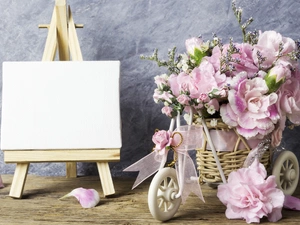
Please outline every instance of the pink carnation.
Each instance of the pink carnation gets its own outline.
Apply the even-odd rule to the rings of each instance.
[[[227,208],[225,214],[228,219],[245,219],[247,223],[259,223],[261,218],[265,216],[272,222],[276,222],[282,218],[281,212],[285,197],[282,191],[276,187],[275,175],[269,176],[266,180],[267,173],[263,165],[256,159],[250,167],[237,170],[230,173],[228,179],[228,183],[219,185],[217,195],[220,200]]]
[[[280,116],[280,120],[276,126],[276,127],[272,134],[272,145],[277,147],[280,143],[282,138],[282,134],[285,128],[285,122],[287,117],[293,124],[299,125],[300,123],[300,91],[299,93],[300,85],[300,80],[293,77],[289,80],[288,80],[283,84],[281,86],[277,92],[278,96],[278,101],[276,102],[276,106]]]
[[[300,125],[300,91],[299,93],[300,86],[300,82],[298,79],[292,78],[291,79],[285,82],[278,91],[279,101],[278,100],[279,106],[278,104],[281,115],[285,116],[286,115],[289,120],[293,123],[299,125]]]
[[[278,121],[279,117],[276,108],[271,106],[276,103],[277,99],[277,94],[272,93],[267,96],[268,88],[265,82],[262,78],[258,77],[251,79],[247,79],[246,73],[240,73],[236,78],[235,85],[231,85],[233,89],[229,90],[228,95],[229,104],[223,104],[220,109],[220,113],[222,118],[224,122],[230,126],[237,127],[237,132],[238,132],[247,139],[254,138],[262,138],[273,131],[275,127],[274,124]]]
[[[253,58],[256,65],[259,66],[259,59],[258,54],[262,54],[260,55],[265,59],[260,66],[264,68],[264,69],[268,69],[269,68],[275,64],[281,64],[286,66],[295,64],[296,61],[291,61],[290,56],[286,56],[293,51],[296,50],[296,45],[294,41],[290,38],[284,37],[279,33],[275,31],[265,31],[259,35],[258,42],[254,47],[253,52]],[[282,44],[282,49],[281,53],[283,56],[278,59],[279,49],[280,44]]]
[[[218,86],[217,82],[214,75],[215,75],[215,70],[212,64],[207,61],[208,60],[203,60],[199,67],[195,68],[191,73],[191,77],[192,76],[195,83],[195,85],[197,88],[197,92],[190,93],[193,98],[199,98],[202,93],[206,94],[210,92],[213,88],[217,88]]]
[[[238,63],[234,62],[229,63],[236,69],[230,73],[226,72],[228,76],[235,75],[243,71],[247,71],[247,73],[252,77],[257,71],[258,73],[258,68],[254,63],[254,61],[252,57],[252,49],[253,49],[252,45],[245,43],[234,43],[234,46],[240,51],[237,53],[235,53],[231,55],[233,59],[238,59],[239,61]],[[208,57],[207,58],[209,62],[213,65],[216,71],[220,71],[220,61],[221,57],[226,55],[229,47],[229,44],[225,44],[221,53],[219,46],[214,47],[213,51],[212,52],[212,56]]]

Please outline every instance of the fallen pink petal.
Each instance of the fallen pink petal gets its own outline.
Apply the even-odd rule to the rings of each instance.
[[[98,192],[94,189],[77,188],[71,191],[71,192],[60,198],[60,200],[65,198],[67,197],[74,196],[79,202],[83,208],[91,208],[96,206],[100,201],[100,197]]]
[[[300,199],[293,196],[287,195],[286,194],[284,204],[284,208],[290,209],[293,210],[300,210]]]
[[[0,188],[3,188],[4,186],[1,176],[0,174]]]

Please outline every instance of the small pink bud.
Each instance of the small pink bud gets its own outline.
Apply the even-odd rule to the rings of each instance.
[[[98,192],[94,189],[77,188],[71,191],[71,192],[60,198],[60,200],[65,198],[67,197],[74,196],[79,202],[83,208],[91,208],[96,206],[100,201],[100,197]]]

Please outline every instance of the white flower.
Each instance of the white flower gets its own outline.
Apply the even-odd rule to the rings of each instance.
[[[207,112],[212,115],[216,112],[216,111],[213,105],[212,105],[207,108]]]
[[[169,104],[166,100],[164,103],[165,106],[169,106]]]
[[[185,73],[187,71],[189,67],[187,66],[189,65],[185,64],[182,66],[182,69]]]
[[[160,77],[166,80],[167,81],[169,77],[165,72],[164,74],[159,75],[162,76]]]
[[[217,121],[218,123],[217,119],[213,119],[210,121],[210,125],[213,127],[216,127],[217,125]]]
[[[186,54],[181,54],[181,60],[187,62],[188,60],[188,55]]]
[[[197,123],[201,123],[202,121],[202,119],[201,118],[197,118],[196,121]]]

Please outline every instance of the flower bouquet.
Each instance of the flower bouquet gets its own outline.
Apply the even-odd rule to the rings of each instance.
[[[233,0],[233,10],[241,27],[244,38],[244,43],[234,43],[231,38],[229,43],[223,44],[221,39],[214,35],[213,39],[205,42],[201,37],[193,37],[185,41],[187,52],[176,56],[176,48],[169,50],[169,61],[158,60],[158,50],[156,49],[153,55],[148,57],[142,56],[140,58],[153,60],[157,62],[159,66],[165,66],[168,70],[168,74],[159,75],[154,78],[157,87],[154,91],[153,99],[157,103],[163,102],[162,113],[169,117],[173,117],[180,113],[192,111],[203,118],[218,118],[230,127],[235,127],[238,133],[248,140],[256,138],[262,139],[270,133],[273,146],[279,146],[287,119],[295,125],[300,125],[300,94],[299,89],[300,81],[299,62],[298,64],[300,43],[273,31],[246,32],[247,27],[251,24],[252,18],[241,24],[242,9],[236,8]],[[216,124],[216,120],[212,120],[212,124]]]
[[[166,67],[168,72],[154,78],[157,87],[154,91],[153,99],[157,103],[164,103],[161,112],[172,119],[178,114],[184,114],[186,121],[192,112],[195,125],[205,120],[211,131],[217,138],[214,144],[218,145],[218,155],[226,176],[232,171],[242,167],[247,156],[256,148],[256,154],[260,155],[259,159],[266,165],[269,160],[269,155],[265,156],[263,154],[269,146],[275,147],[280,144],[283,131],[287,123],[294,125],[300,125],[300,73],[298,61],[300,57],[300,42],[285,37],[275,31],[246,31],[253,19],[242,21],[242,9],[236,7],[235,1],[232,1],[232,8],[242,31],[243,43],[237,43],[230,39],[229,43],[222,43],[222,39],[213,33],[212,40],[205,41],[202,37],[193,37],[185,41],[186,53],[176,54],[176,47],[168,51],[168,61],[158,59],[158,52],[157,48],[151,56],[141,56],[142,59],[147,59],[157,62],[158,66]],[[217,169],[206,142],[204,142],[204,146],[197,154],[197,160],[200,176],[205,181],[219,182],[220,178],[214,174]],[[241,213],[230,218],[245,218]],[[249,218],[246,222],[260,222]],[[221,136],[224,141],[219,141]],[[259,218],[265,215],[261,214]]]

